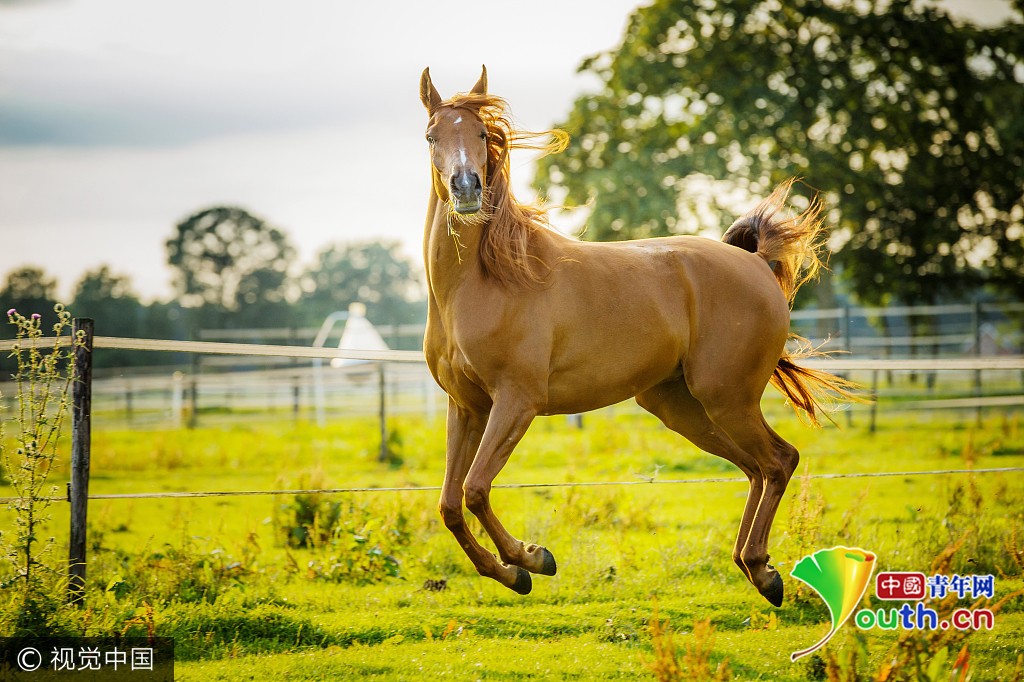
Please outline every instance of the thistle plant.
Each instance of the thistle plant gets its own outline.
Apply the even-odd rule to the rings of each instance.
[[[54,592],[46,586],[60,573],[42,560],[54,546],[54,539],[41,540],[40,534],[49,517],[47,511],[58,489],[47,481],[58,454],[57,445],[69,401],[68,390],[73,379],[73,358],[76,339],[69,342],[62,334],[70,323],[71,315],[60,305],[56,305],[58,320],[53,327],[54,336],[51,340],[43,335],[41,316],[36,313],[27,318],[13,309],[7,312],[9,322],[16,326],[16,339],[10,356],[16,360],[17,370],[13,378],[17,391],[13,418],[0,420],[0,464],[13,494],[9,507],[15,514],[14,528],[1,539],[0,550],[11,567],[2,588],[10,587],[20,604],[15,605],[19,630],[33,630],[46,621],[49,602]],[[4,429],[5,421],[13,424],[13,437],[9,438]]]

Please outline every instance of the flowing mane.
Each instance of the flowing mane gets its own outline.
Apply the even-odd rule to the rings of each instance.
[[[550,228],[546,209],[539,205],[519,203],[511,190],[509,152],[513,149],[530,149],[548,154],[561,152],[566,148],[569,138],[565,132],[557,129],[541,132],[517,130],[512,122],[508,104],[504,99],[488,94],[462,93],[444,102],[440,106],[471,111],[485,124],[487,131],[487,172],[484,210],[480,215],[480,222],[485,223],[479,249],[480,261],[485,273],[504,285],[519,285],[535,288],[543,285],[545,277],[537,272],[538,259],[530,254],[530,238],[536,230]],[[533,141],[544,137],[551,138],[546,142]]]

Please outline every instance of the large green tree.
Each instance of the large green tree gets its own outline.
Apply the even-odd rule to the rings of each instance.
[[[739,209],[786,177],[806,177],[806,195],[820,189],[829,204],[837,266],[863,302],[930,302],[945,294],[958,294],[984,282],[1018,295],[1024,259],[1024,27],[1020,22],[1021,0],[1016,0],[1017,21],[993,29],[958,23],[942,11],[918,2],[827,3],[819,0],[659,0],[633,13],[619,48],[584,60],[581,69],[600,78],[601,90],[578,98],[563,125],[574,137],[567,153],[542,159],[535,185],[563,189],[565,205],[591,204],[588,238],[615,239],[724,229]]]
[[[169,264],[175,271],[174,284],[182,305],[194,307],[205,306],[234,313],[240,320],[248,316],[240,310],[247,308],[267,317],[275,317],[271,312],[282,313],[288,297],[289,271],[295,257],[295,250],[285,233],[241,208],[219,206],[197,212],[178,224],[173,235],[166,243]]]
[[[131,337],[142,337],[144,324],[147,316],[147,308],[142,304],[132,286],[130,276],[114,273],[107,264],[84,273],[76,285],[69,309],[73,316],[91,318],[95,323],[95,333],[100,336]],[[109,348],[94,356],[94,365],[98,367],[120,367],[144,364],[157,364],[170,360],[158,353],[142,353]]]
[[[75,317],[87,317],[95,320],[98,334],[106,336],[137,336],[144,312],[144,308],[132,287],[129,276],[113,273],[108,265],[103,265],[98,268],[85,272],[76,286],[70,308]]]

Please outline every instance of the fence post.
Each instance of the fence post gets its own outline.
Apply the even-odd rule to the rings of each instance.
[[[200,357],[198,353],[194,353],[192,359],[191,367],[190,390],[190,404],[191,408],[187,425],[188,430],[193,430],[197,428],[198,424],[198,413],[199,409],[198,398],[198,377],[200,370]]]
[[[183,421],[184,399],[184,380],[185,376],[183,372],[179,370],[172,373],[171,396],[171,413],[172,423],[175,428],[181,428]]]
[[[379,393],[379,414],[380,436],[380,448],[378,456],[378,461],[383,462],[387,461],[389,456],[387,437],[386,390],[385,363],[382,361],[378,363]]]
[[[872,378],[871,395],[873,400],[870,407],[870,419],[869,432],[873,434],[876,432],[876,420],[878,400],[878,382],[879,370],[872,370]]]
[[[126,378],[125,389],[125,413],[126,419],[129,429],[131,428],[133,419],[133,392],[131,386],[130,379]]]
[[[94,321],[87,318],[75,318],[72,323],[72,337],[74,345],[74,368],[75,376],[72,386],[72,435],[71,480],[69,491],[70,515],[68,603],[77,604],[83,601],[86,569],[86,545],[88,490],[90,471],[91,443],[91,402],[92,360]],[[78,340],[78,334],[82,332],[82,340]]]
[[[843,337],[844,345],[844,349],[847,355],[852,355],[851,316],[851,309],[849,305],[845,305],[843,309],[841,333]],[[852,410],[846,410],[848,426],[853,427],[853,415]],[[844,373],[843,378],[849,378]]]
[[[976,298],[973,303],[972,316],[972,321],[974,341],[974,356],[978,358],[982,357],[982,319],[983,313],[980,300]],[[982,371],[979,369],[974,371],[974,393],[976,398],[980,400],[983,393],[982,386]],[[975,409],[975,415],[976,423],[979,428],[982,426],[982,409],[979,401]]]
[[[294,423],[298,423],[300,415],[301,405],[301,398],[300,375],[298,369],[298,358],[292,357],[290,360],[290,365],[293,371],[292,378],[292,414]],[[297,345],[297,337],[296,328],[293,326],[288,328],[288,339],[289,345]]]

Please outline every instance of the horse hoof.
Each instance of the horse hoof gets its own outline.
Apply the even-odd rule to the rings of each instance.
[[[541,548],[543,555],[543,564],[539,574],[549,576],[554,576],[557,571],[557,565],[555,559],[550,551],[545,548]]]
[[[517,567],[517,578],[511,589],[517,593],[522,595],[526,595],[530,593],[532,589],[532,579],[529,572],[521,567]]]
[[[784,584],[780,574],[776,573],[770,585],[766,589],[759,590],[763,597],[775,607],[779,607],[782,605],[784,593]]]

